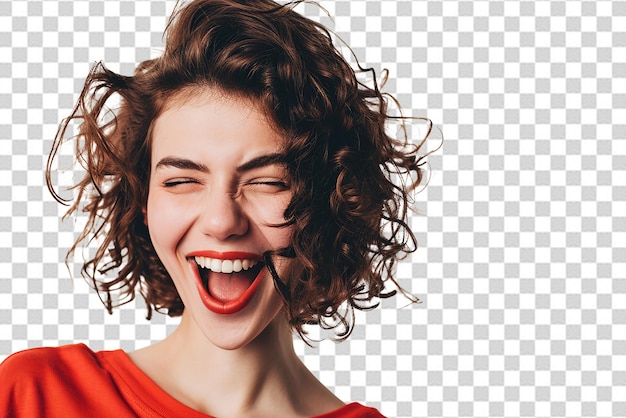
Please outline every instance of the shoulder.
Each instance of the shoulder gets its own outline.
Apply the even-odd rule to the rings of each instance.
[[[344,405],[342,408],[341,408],[332,412],[312,418],[385,418],[379,411],[374,408],[368,407],[355,402]]]
[[[79,399],[85,399],[85,390],[90,387],[110,385],[110,378],[107,371],[100,366],[96,353],[83,344],[75,344],[53,348],[35,348],[18,352],[10,356],[0,364],[0,417],[9,416],[42,416],[44,410],[48,416],[56,416],[47,412],[54,410],[54,405],[62,405],[68,411],[73,409],[69,404],[74,404],[76,409],[80,408]]]
[[[44,363],[52,365],[61,363],[65,363],[71,360],[85,360],[85,358],[95,358],[95,353],[84,344],[74,344],[57,347],[45,347],[33,348],[17,352],[6,358],[0,365],[1,370],[5,370],[5,368],[10,368],[14,369],[18,367],[27,369],[27,370],[35,368],[34,366]]]
[[[58,347],[45,347],[29,349],[12,354],[0,364],[0,376],[13,379],[18,375],[22,378],[32,375],[37,376],[63,368],[69,364],[83,363],[94,359],[95,355],[89,348],[82,344],[76,344]]]
[[[87,370],[99,367],[98,366],[95,353],[83,344],[74,344],[54,348],[50,347],[35,348],[22,351],[13,354],[0,364],[0,377],[3,382],[12,381],[19,383],[33,382],[38,380],[46,381],[52,378],[60,377],[67,378],[70,373],[74,370],[87,368]]]

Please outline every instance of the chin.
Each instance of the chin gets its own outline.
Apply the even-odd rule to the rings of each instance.
[[[272,279],[268,273],[264,278],[257,295],[252,300],[244,309],[235,313],[226,315],[213,312],[206,307],[198,294],[194,295],[190,304],[186,307],[184,315],[190,315],[194,326],[213,346],[225,350],[235,350],[242,349],[248,346],[260,344],[270,346],[269,342],[279,338],[281,328],[289,329],[284,313],[282,300],[274,286]]]
[[[212,329],[202,329],[204,335],[215,347],[228,351],[244,349],[248,347],[258,346],[260,345],[270,347],[279,337],[279,329],[282,327],[287,327],[287,323],[281,308],[268,324],[252,324],[248,327],[243,326],[235,329],[227,329],[220,327],[219,331]]]

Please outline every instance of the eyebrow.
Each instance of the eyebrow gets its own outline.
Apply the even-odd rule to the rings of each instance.
[[[155,169],[166,167],[171,167],[188,170],[192,170],[207,173],[210,171],[209,169],[205,164],[184,158],[169,156],[160,160],[156,165]],[[276,164],[284,164],[284,154],[274,153],[257,157],[245,162],[236,168],[236,172],[245,172],[254,169]]]
[[[277,164],[284,164],[285,160],[283,154],[275,153],[260,156],[252,159],[244,163],[237,167],[236,171],[241,172],[250,171],[250,170],[267,166]]]
[[[196,171],[205,172],[209,171],[207,166],[201,163],[196,162],[191,160],[177,157],[168,156],[160,160],[156,165],[156,169],[168,167],[172,167],[180,169],[192,170]]]

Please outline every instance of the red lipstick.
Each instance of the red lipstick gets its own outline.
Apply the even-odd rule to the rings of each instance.
[[[205,257],[214,258],[222,260],[245,259],[251,259],[259,261],[263,259],[261,256],[257,254],[245,252],[233,252],[235,251],[227,252],[220,252],[205,250],[200,251],[196,251],[189,254],[188,257],[192,257],[197,256]]]
[[[193,259],[196,256],[215,258],[223,260],[242,259],[250,259],[259,260],[262,258],[257,254],[241,252],[226,252],[222,253],[211,251],[199,251],[189,254],[189,262],[193,272],[198,292],[205,307],[215,313],[222,314],[233,314],[245,308],[253,297],[260,284],[265,273],[265,268],[261,269],[250,285],[242,295],[236,299],[226,302],[222,302],[216,299],[209,294],[204,286],[200,277],[199,268]]]

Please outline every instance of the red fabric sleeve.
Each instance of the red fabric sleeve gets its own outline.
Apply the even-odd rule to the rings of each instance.
[[[117,418],[136,417],[121,398],[108,373],[100,367],[93,352],[83,344],[51,348],[39,348],[22,351],[8,357],[0,366],[0,417],[6,418],[41,417],[78,417],[83,416],[98,417],[113,416]]]
[[[367,407],[355,402],[346,405],[338,410],[311,418],[385,418],[379,411],[373,408]]]

